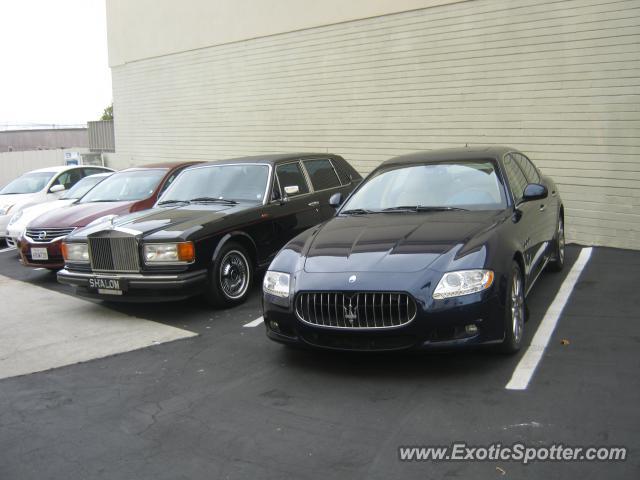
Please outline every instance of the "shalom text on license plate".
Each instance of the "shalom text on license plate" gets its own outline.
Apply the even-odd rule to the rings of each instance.
[[[122,295],[122,289],[121,284],[119,279],[95,278],[89,278],[89,287],[92,288],[98,289],[98,293],[110,294],[115,295]]]

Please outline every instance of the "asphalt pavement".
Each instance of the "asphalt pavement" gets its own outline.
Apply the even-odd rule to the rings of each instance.
[[[170,304],[102,304],[114,314],[154,322],[197,334],[192,337],[73,364],[59,368],[0,380],[0,479],[202,479],[293,478],[297,479],[442,478],[640,478],[640,297],[637,292],[640,252],[595,248],[573,287],[535,371],[525,390],[506,389],[525,352],[509,357],[486,350],[419,354],[354,354],[293,350],[267,340],[260,320],[260,288],[257,284],[247,304],[229,310],[213,310],[198,298]],[[629,448],[626,462],[537,462],[527,465],[510,461],[400,462],[399,446],[443,446],[459,441],[478,446],[523,442],[528,445],[623,446]],[[582,248],[570,245],[564,272],[543,274],[528,299],[529,313],[524,344],[528,346]],[[1,252],[0,275],[17,282],[49,290],[66,299],[70,290],[56,283],[53,273],[20,267],[13,252]],[[49,314],[48,304],[34,302],[24,306],[23,322],[39,316],[54,325],[60,319]],[[0,284],[1,315],[7,315],[6,299]]]

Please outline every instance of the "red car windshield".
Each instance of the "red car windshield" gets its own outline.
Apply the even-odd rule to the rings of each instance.
[[[86,194],[79,203],[100,202],[133,201],[141,200],[150,197],[166,174],[168,169],[144,169],[119,172],[112,175],[100,183]]]

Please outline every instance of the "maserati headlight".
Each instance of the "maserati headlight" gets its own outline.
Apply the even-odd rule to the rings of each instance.
[[[433,294],[433,299],[442,299],[466,295],[478,292],[487,289],[492,285],[494,278],[494,272],[490,270],[468,270],[449,272],[445,273],[439,282]]]
[[[286,273],[271,271],[268,270],[264,278],[263,287],[263,292],[279,297],[288,298],[290,290],[290,275]]]
[[[5,215],[9,214],[9,213],[14,205],[15,204],[6,204],[0,206],[0,215]]]
[[[67,243],[63,242],[61,247],[62,253],[64,260],[68,262],[83,263],[88,263],[89,261],[88,245],[85,243]]]
[[[19,210],[19,211],[13,214],[8,223],[8,225],[12,225],[16,222],[22,217],[24,210]]]
[[[150,264],[156,263],[160,264],[165,263],[189,263],[194,261],[195,257],[195,248],[193,242],[179,242],[177,243],[167,243],[145,244],[143,248],[143,252],[145,263]]]

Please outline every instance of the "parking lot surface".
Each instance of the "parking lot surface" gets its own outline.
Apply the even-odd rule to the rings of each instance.
[[[528,298],[529,314],[523,352],[510,358],[487,350],[416,354],[354,354],[292,350],[266,340],[260,320],[260,288],[257,284],[247,304],[230,310],[213,310],[198,298],[171,304],[86,304],[86,312],[49,271],[23,269],[12,252],[0,252],[0,294],[3,304],[0,314],[0,345],[9,344],[21,321],[35,339],[63,323],[69,339],[99,308],[139,329],[142,322],[187,332],[181,340],[124,348],[125,353],[94,351],[94,359],[81,358],[62,368],[0,379],[0,479],[88,479],[311,478],[640,478],[640,349],[640,297],[637,293],[640,252],[595,248],[572,288],[538,366],[525,389],[513,390],[506,387],[582,248],[571,245],[567,251],[567,265],[561,274],[544,273]],[[460,462],[400,462],[399,446],[442,446],[458,441],[483,446],[523,442],[531,446],[556,443],[580,446],[625,446],[629,449],[626,462],[538,462],[528,465],[506,461]],[[59,300],[24,302],[21,316],[10,303],[8,286],[24,285],[24,296],[34,287]],[[74,318],[49,310],[56,301],[73,303]],[[88,336],[79,336],[78,342],[91,350]],[[8,356],[1,352],[0,367]]]

